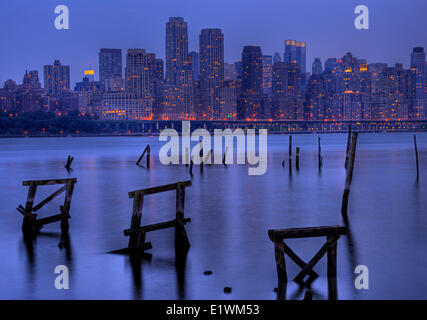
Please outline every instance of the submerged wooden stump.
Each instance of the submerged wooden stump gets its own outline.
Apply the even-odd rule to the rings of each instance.
[[[330,300],[337,300],[337,287],[336,274],[337,262],[336,254],[337,242],[341,235],[347,234],[347,228],[339,226],[327,226],[323,227],[296,228],[290,229],[273,229],[268,231],[269,238],[274,244],[277,274],[278,276],[278,299],[286,299],[287,275],[285,258],[285,254],[302,269],[293,280],[301,285],[310,287],[311,283],[319,276],[313,269],[313,268],[327,252],[328,294]],[[318,251],[308,263],[304,262],[284,241],[285,239],[308,238],[313,237],[326,237],[326,242]],[[304,280],[308,275],[308,278],[305,282]]]

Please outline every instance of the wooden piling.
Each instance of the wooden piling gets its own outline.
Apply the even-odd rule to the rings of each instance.
[[[352,128],[352,121],[350,121],[349,125],[347,141],[346,154],[345,165],[345,169],[349,168],[348,167],[349,156],[351,140]]]
[[[356,153],[356,149],[358,134],[359,133],[355,132],[352,137],[351,145],[349,155],[348,166],[347,171],[344,191],[342,203],[342,208],[341,212],[342,212],[344,219],[347,219],[348,201],[350,192],[350,188],[352,181],[354,166],[355,159]]]
[[[322,166],[323,160],[321,153],[321,139],[319,135],[318,138],[318,166],[319,170],[320,170]]]
[[[199,153],[200,161],[200,172],[203,173],[204,166],[203,159],[204,161],[203,145],[201,141],[200,144],[200,149]]]
[[[150,166],[150,153],[151,149],[149,145],[147,145],[144,150],[140,157],[138,159],[136,163],[136,165],[140,166],[140,164],[145,154],[147,154],[146,161],[146,165],[149,170]]]
[[[328,238],[327,236],[327,241],[333,241],[334,245],[328,250],[327,255],[327,265],[328,285],[328,296],[329,300],[337,300],[338,296],[337,295],[337,242],[333,236],[329,236]]]
[[[300,167],[299,168],[300,153],[300,149],[298,146],[296,149],[296,170],[298,171]]]
[[[288,151],[289,155],[289,158],[291,161],[292,157],[292,135],[289,135],[289,153]]]
[[[419,179],[419,158],[418,153],[417,142],[416,135],[414,135],[414,144],[416,159],[417,176],[417,179]]]
[[[226,166],[226,158],[228,150],[228,146],[226,146],[225,152],[223,158],[223,165]]]
[[[74,159],[74,158],[69,155],[68,156],[67,161],[65,167],[68,170],[66,171],[70,171],[71,169],[71,165]]]
[[[192,170],[193,172],[193,166],[194,162],[193,164],[193,159],[191,156],[190,165],[189,172],[191,176],[193,175]]]

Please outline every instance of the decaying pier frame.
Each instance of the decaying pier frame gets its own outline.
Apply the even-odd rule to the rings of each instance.
[[[180,252],[186,252],[190,247],[190,245],[185,228],[186,223],[191,222],[191,218],[185,218],[184,214],[185,188],[191,186],[191,181],[184,181],[176,183],[154,187],[129,192],[129,198],[133,200],[133,210],[130,230],[128,229],[124,230],[124,235],[129,237],[129,247],[120,251],[133,252],[144,252],[144,251],[152,248],[151,242],[145,242],[146,236],[148,232],[169,228],[175,228],[175,249]],[[175,219],[168,221],[150,225],[141,226],[143,203],[144,197],[151,194],[153,194],[176,190],[176,215]]]
[[[26,235],[31,234],[45,225],[56,222],[61,221],[61,230],[64,231],[68,230],[69,226],[68,222],[71,203],[75,183],[77,183],[77,178],[70,178],[68,179],[40,180],[35,180],[23,181],[23,186],[28,186],[29,188],[25,207],[19,205],[17,209],[23,216],[22,230]],[[60,206],[60,213],[49,217],[38,219],[36,212],[38,211],[55,198],[65,192],[65,197],[64,204]],[[35,206],[34,203],[36,192],[39,186],[59,185],[63,184],[63,186]]]
[[[306,285],[309,286],[319,275],[312,269],[327,252],[328,295],[330,300],[336,300],[338,296],[337,291],[337,242],[341,235],[347,234],[347,228],[340,226],[325,226],[323,227],[295,228],[291,229],[272,229],[268,231],[269,238],[274,244],[276,264],[278,279],[278,299],[286,299],[287,274],[285,258],[285,254],[302,269],[298,275],[293,280],[302,286]],[[307,264],[284,242],[285,239],[308,238],[313,237],[326,237],[326,242]],[[307,275],[308,279],[304,281]]]

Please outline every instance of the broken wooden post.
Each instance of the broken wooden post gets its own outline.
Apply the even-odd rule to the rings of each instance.
[[[414,143],[416,159],[417,176],[417,179],[419,179],[419,158],[418,153],[417,142],[416,135],[414,135]]]
[[[71,178],[70,179],[40,180],[23,181],[23,186],[28,186],[29,188],[25,208],[20,204],[17,209],[24,217],[22,227],[24,234],[29,235],[33,233],[45,225],[55,222],[61,221],[61,231],[68,231],[69,226],[68,222],[71,203],[75,183],[77,183],[77,178]],[[60,208],[60,213],[49,217],[38,219],[36,212],[63,192],[65,192],[65,197],[64,204]],[[33,205],[38,186],[58,185],[61,184],[65,184],[62,187],[36,205]]]
[[[193,159],[191,156],[190,165],[189,172],[191,176],[193,175],[192,170],[193,170],[193,166],[194,162],[193,164]]]
[[[68,170],[66,171],[70,171],[71,169],[71,165],[74,159],[74,158],[69,155],[68,156],[67,161],[65,167]]]
[[[185,229],[185,224],[192,221],[190,218],[185,218],[184,215],[185,188],[191,186],[191,181],[184,181],[171,184],[138,190],[129,192],[129,198],[133,199],[133,209],[130,229],[124,230],[124,235],[130,237],[128,246],[129,247],[118,251],[127,253],[136,252],[144,252],[144,251],[152,248],[151,242],[145,242],[146,233],[167,228],[175,228],[175,249],[179,252],[187,252],[190,246]],[[168,221],[149,225],[141,226],[143,203],[144,196],[169,191],[171,191],[176,189],[176,215],[175,219]]]
[[[147,153],[146,161],[146,165],[149,170],[150,166],[150,153],[151,149],[149,145],[148,144],[139,158],[136,163],[136,165],[140,166],[140,162],[141,162],[145,154]]]
[[[226,166],[226,158],[228,150],[228,146],[226,146],[225,152],[223,158],[223,165]]]
[[[203,154],[203,145],[201,141],[200,143],[200,149],[199,153],[200,161],[200,172],[203,173],[204,166],[203,159],[204,161]]]
[[[299,168],[300,152],[300,148],[298,146],[296,149],[296,169],[298,172]]]
[[[288,151],[289,157],[289,174],[291,177],[292,173],[292,135],[289,135],[289,153]]]
[[[345,168],[346,169],[348,168],[348,164],[350,148],[351,139],[352,129],[352,121],[350,120],[348,131],[347,144],[346,151]]]
[[[347,228],[339,226],[328,226],[324,227],[295,228],[291,229],[273,229],[268,231],[269,238],[274,244],[276,261],[276,265],[278,277],[278,299],[284,299],[286,293],[287,279],[285,259],[285,254],[302,269],[293,280],[303,286],[310,286],[313,281],[319,276],[313,269],[313,268],[327,252],[328,294],[330,300],[337,300],[337,293],[336,270],[337,266],[336,257],[337,242],[341,235],[347,234]],[[312,237],[326,237],[326,242],[313,257],[307,264],[288,246],[284,243],[284,239],[308,238]],[[308,279],[304,282],[304,280],[308,275]]]
[[[321,153],[321,139],[319,135],[318,138],[318,164],[319,170],[320,170],[322,166],[323,160]]]
[[[347,213],[349,196],[350,192],[350,188],[352,180],[353,175],[354,165],[356,153],[356,149],[358,134],[357,132],[354,132],[352,138],[348,162],[348,166],[346,174],[345,188],[344,189],[342,204],[342,209],[341,211],[344,218],[347,222]]]

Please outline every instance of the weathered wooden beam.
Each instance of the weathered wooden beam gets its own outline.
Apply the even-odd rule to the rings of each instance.
[[[306,265],[301,271],[294,279],[294,281],[300,284],[303,284],[303,280],[304,278],[312,269],[319,261],[328,251],[331,247],[335,245],[337,240],[339,239],[339,236],[331,236],[333,237],[328,237],[328,239],[326,242],[315,255]]]
[[[141,222],[143,205],[144,193],[141,192],[136,194],[133,203],[133,209],[130,229],[136,229],[140,227]],[[141,234],[143,234],[144,239],[145,237],[145,233],[132,233],[130,236],[129,241],[128,247],[133,248],[138,247],[141,242],[139,238]]]
[[[337,244],[339,237],[340,236],[336,237],[328,237],[327,240],[329,241],[333,241],[334,243],[330,248],[327,253],[327,266],[328,286],[328,294],[329,300],[337,300],[338,296],[337,291],[338,293],[337,284]]]
[[[269,237],[271,241],[276,242],[281,241],[284,239],[299,238],[314,237],[331,236],[342,235],[347,234],[347,227],[337,226],[323,226],[321,227],[295,228],[285,229],[272,229],[268,231]]]
[[[33,214],[32,213],[32,209],[36,192],[37,188],[37,186],[36,182],[32,182],[29,186],[28,195],[27,194],[27,199],[24,211],[24,215],[22,227],[22,231],[26,234],[30,234],[34,231],[35,223],[35,218]]]
[[[323,160],[321,152],[321,139],[319,135],[318,138],[318,164],[319,170],[321,169],[323,162]]]
[[[137,193],[142,193],[145,195],[153,194],[167,191],[176,190],[178,183],[182,183],[185,187],[187,187],[191,186],[191,180],[186,180],[188,181],[184,181],[176,183],[154,187],[152,187],[144,189],[137,190],[129,192],[129,198],[134,198]]]
[[[348,164],[350,148],[351,141],[352,127],[352,121],[350,121],[349,126],[347,140],[346,154],[345,165],[345,169],[349,168],[348,167]]]
[[[145,153],[150,152],[150,147],[151,146],[147,145],[144,150],[140,157],[138,159],[136,163],[136,165],[140,165],[140,163],[142,160],[145,154]],[[148,161],[147,162],[148,164]]]
[[[278,299],[282,300],[286,298],[287,275],[285,258],[284,253],[284,245],[282,241],[278,241],[280,242],[274,242],[275,257],[276,263],[276,267],[278,279],[278,294],[277,292]]]
[[[124,230],[124,234],[125,236],[129,236],[133,233],[138,232],[150,232],[168,228],[175,227],[177,221],[176,219],[165,222],[143,226],[133,229],[128,229]],[[191,222],[191,218],[186,218],[183,220],[185,224]]]
[[[345,219],[347,218],[348,203],[350,191],[350,187],[352,182],[354,167],[356,153],[356,149],[358,134],[357,132],[353,133],[353,134],[350,151],[347,171],[345,185],[342,202],[342,207],[341,212]]]
[[[296,170],[299,170],[300,166],[299,168],[300,154],[300,149],[298,146],[296,149]]]
[[[186,252],[190,249],[190,244],[185,228],[184,208],[185,200],[185,184],[178,181],[176,191],[176,211],[175,234],[175,248],[177,252]]]
[[[23,186],[29,186],[34,183],[35,185],[40,186],[48,185],[67,184],[68,182],[72,182],[77,183],[77,178],[69,178],[65,179],[60,179],[40,180],[33,180],[23,181]]]
[[[226,158],[228,150],[229,147],[227,145],[225,151],[223,158],[223,165],[226,166]]]
[[[52,194],[42,201],[37,205],[33,207],[32,211],[35,212],[36,212],[56,197],[58,196],[65,191],[66,191],[67,185],[65,185],[63,186]]]
[[[297,255],[295,253],[290,247],[285,244],[287,243],[283,243],[283,247],[285,254],[287,254],[300,268],[304,268],[307,264]],[[309,274],[311,278],[311,279],[310,283],[320,276],[313,270],[310,270]]]
[[[54,215],[49,217],[38,219],[35,222],[37,227],[40,227],[44,225],[60,221],[64,218],[64,216],[61,212],[61,214]],[[70,216],[65,216],[66,219],[70,218]]]

